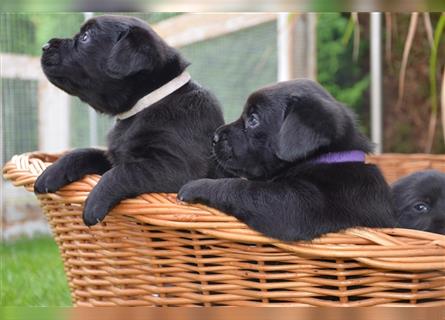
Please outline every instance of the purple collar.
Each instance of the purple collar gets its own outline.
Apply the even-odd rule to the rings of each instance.
[[[323,154],[312,160],[309,162],[316,163],[321,163],[330,164],[334,163],[357,162],[365,162],[365,158],[366,156],[365,152],[358,150],[355,150],[351,151],[334,152]]]

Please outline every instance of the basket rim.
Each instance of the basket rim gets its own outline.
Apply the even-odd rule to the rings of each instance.
[[[335,233],[326,234],[309,242],[284,242],[269,238],[251,229],[235,218],[210,207],[198,204],[186,204],[178,201],[175,194],[157,193],[150,193],[141,195],[131,199],[124,200],[109,213],[161,227],[196,230],[210,237],[255,244],[267,244],[305,256],[315,256],[329,258],[348,258],[356,260],[377,268],[405,270],[445,270],[445,235],[416,230],[396,228],[375,229],[365,228],[354,228]],[[56,159],[64,153],[30,152],[14,156],[3,168],[3,176],[15,186],[23,186],[27,190],[33,193],[33,185],[40,173]],[[99,179],[100,175],[88,175],[82,179],[64,187],[55,193],[41,195],[37,195],[38,199],[46,198],[66,202],[82,204]],[[370,156],[369,159],[380,158],[408,157],[419,159],[436,159],[445,161],[445,155],[407,154],[386,154],[377,156]],[[404,257],[423,257],[429,262],[415,261],[402,261]],[[104,226],[100,224],[90,228],[91,232],[99,230]]]

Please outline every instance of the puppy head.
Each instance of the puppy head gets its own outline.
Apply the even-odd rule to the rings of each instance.
[[[392,186],[392,192],[396,215],[400,227],[422,230],[445,234],[445,174],[435,170],[426,170],[428,171],[417,172],[399,180]]]
[[[69,39],[51,39],[43,48],[41,62],[44,73],[52,83],[68,93],[77,96],[100,112],[114,115],[127,110],[139,99],[147,93],[159,87],[181,73],[189,65],[174,48],[169,47],[144,21],[133,17],[115,16],[100,16],[88,20],[74,37]]]
[[[300,79],[280,83],[260,89],[252,94],[248,99],[240,119],[217,130],[214,141],[214,152],[219,163],[227,170],[237,175],[252,179],[263,179],[272,177],[290,163],[299,162],[321,153],[356,149],[368,152],[372,149],[366,138],[359,133],[355,126],[354,118],[350,111],[336,100],[318,84],[309,80]]]

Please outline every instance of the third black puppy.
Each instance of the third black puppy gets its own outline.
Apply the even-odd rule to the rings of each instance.
[[[45,170],[36,181],[35,188],[36,193],[54,192],[66,184],[80,179],[87,174],[103,174],[101,179],[91,192],[85,204],[83,215],[84,222],[88,225],[97,224],[119,201],[147,192],[177,192],[182,185],[190,180],[208,176],[212,166],[209,161],[212,135],[215,129],[223,124],[222,113],[214,96],[192,80],[186,70],[189,64],[178,51],[168,45],[143,21],[134,17],[112,16],[100,16],[87,21],[72,39],[53,39],[43,46],[42,65],[45,74],[54,85],[86,102],[99,112],[118,117],[116,124],[108,135],[108,151],[89,148],[75,150],[67,154]]]
[[[426,231],[445,234],[445,174],[436,170],[428,170],[414,173],[399,180],[392,186],[392,190],[395,208],[397,222],[399,227]]]
[[[326,233],[359,226],[374,227],[394,227],[389,186],[376,166],[364,163],[366,153],[371,151],[371,143],[357,130],[352,113],[316,83],[308,80],[295,80],[280,83],[258,90],[249,97],[239,120],[218,129],[214,138],[214,152],[220,166],[241,178],[211,179],[202,179],[190,182],[180,189],[178,196],[183,201],[204,203],[234,216],[265,235],[282,240],[309,240]]]

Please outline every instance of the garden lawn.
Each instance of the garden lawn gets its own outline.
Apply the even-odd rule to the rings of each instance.
[[[23,239],[12,242],[4,242],[0,243],[0,269],[1,273],[0,302],[0,306],[49,306],[53,307],[62,306],[71,306],[71,300],[68,285],[66,280],[60,255],[57,246],[51,237],[39,237],[32,239]]]

